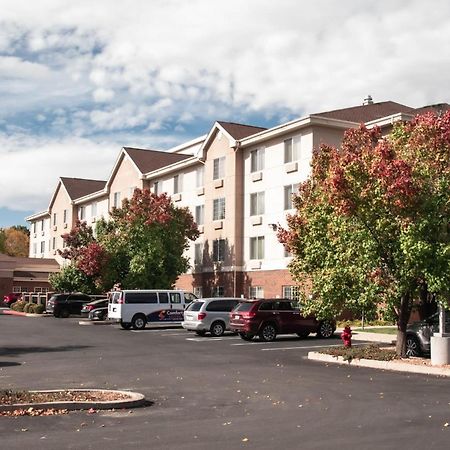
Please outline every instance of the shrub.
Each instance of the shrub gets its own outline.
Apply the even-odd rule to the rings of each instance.
[[[339,347],[331,348],[323,350],[322,353],[328,354],[337,357],[342,356],[344,360],[350,362],[354,359],[368,359],[385,361],[389,361],[397,358],[395,349],[388,349],[382,348],[381,349],[379,345],[372,344],[362,347],[351,347],[353,348]]]
[[[34,311],[32,311],[36,314],[43,314],[45,310],[45,305],[39,304],[35,304],[34,307]]]
[[[13,304],[11,308],[16,311],[21,312],[23,312],[24,308],[27,303],[27,302],[23,300],[19,300]]]
[[[26,303],[23,308],[23,312],[27,313],[32,312],[29,310],[33,307],[33,303]]]

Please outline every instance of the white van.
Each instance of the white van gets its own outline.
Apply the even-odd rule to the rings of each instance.
[[[123,329],[129,329],[132,327],[137,330],[144,329],[147,323],[181,323],[183,319],[184,308],[193,300],[197,298],[194,294],[178,290],[123,290],[111,292],[108,307],[108,319],[118,320]]]

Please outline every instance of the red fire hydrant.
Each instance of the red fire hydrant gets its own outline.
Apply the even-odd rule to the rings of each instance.
[[[352,332],[350,326],[347,325],[343,330],[340,336],[344,344],[344,347],[351,347],[351,342]]]

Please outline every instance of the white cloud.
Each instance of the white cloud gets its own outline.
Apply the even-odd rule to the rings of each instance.
[[[450,66],[450,2],[435,0],[432,8],[428,2],[393,0],[389,2],[317,0],[313,2],[293,0],[229,0],[225,3],[211,0],[165,0],[114,2],[107,0],[42,0],[34,6],[27,0],[0,0],[0,93],[2,97],[0,128],[8,132],[1,137],[9,152],[0,151],[0,172],[7,165],[21,171],[33,159],[33,166],[54,179],[64,174],[64,167],[92,170],[78,161],[81,152],[74,149],[79,144],[91,149],[90,154],[102,154],[104,142],[114,142],[113,157],[121,146],[140,142],[154,148],[159,146],[166,129],[170,134],[194,126],[199,119],[205,122],[257,115],[280,118],[359,104],[369,92],[375,101],[392,100],[414,106],[449,100],[447,76]],[[27,204],[31,198],[44,198],[48,193],[43,180],[38,191],[29,183],[12,194],[3,192],[10,184],[4,186],[0,204]],[[21,115],[35,118],[35,123],[22,122]],[[131,134],[139,126],[143,134]],[[104,140],[90,137],[96,134],[104,136]],[[173,143],[174,136],[165,137]],[[22,160],[26,150],[28,160]]]

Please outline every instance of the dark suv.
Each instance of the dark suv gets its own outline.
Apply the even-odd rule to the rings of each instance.
[[[317,320],[313,315],[303,316],[296,303],[288,299],[260,299],[240,302],[230,314],[230,330],[238,333],[243,340],[250,340],[257,335],[264,341],[272,341],[276,338],[277,334],[296,334],[300,337],[305,338],[311,333],[317,333],[318,337],[328,338],[332,337],[337,325],[334,320]]]
[[[63,294],[55,294],[47,301],[46,308],[46,313],[52,313],[56,317],[61,317],[66,318],[73,314],[80,314],[82,309],[83,305],[92,301],[91,297],[85,294],[79,293],[65,293]]]

